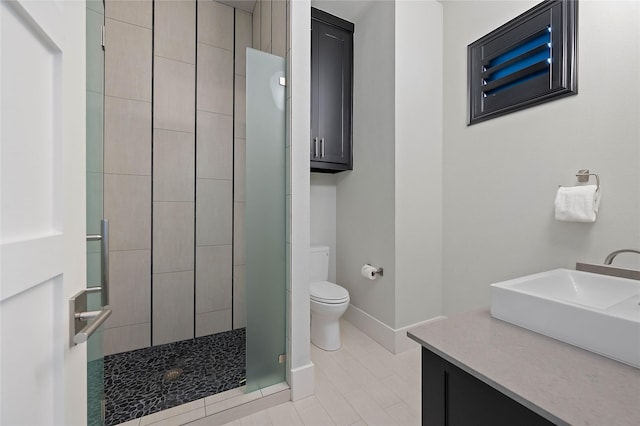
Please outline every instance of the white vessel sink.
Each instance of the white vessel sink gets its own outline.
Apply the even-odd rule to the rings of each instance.
[[[640,281],[566,269],[558,269],[491,284],[491,315],[494,317],[633,366],[640,369]]]

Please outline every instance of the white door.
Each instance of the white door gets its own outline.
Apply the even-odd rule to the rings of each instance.
[[[0,379],[0,425],[73,425],[86,423],[86,350],[84,345],[70,346],[68,299],[85,287],[85,1],[44,0],[0,1]]]

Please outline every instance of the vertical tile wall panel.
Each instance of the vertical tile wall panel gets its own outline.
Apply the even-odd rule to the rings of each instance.
[[[241,75],[236,74],[235,79],[235,85],[234,126],[234,134],[235,138],[246,139],[246,77]]]
[[[105,121],[104,136],[105,140],[104,155],[104,167],[105,173],[142,175],[151,176],[151,122],[152,118],[151,103],[114,97],[105,96]]]
[[[204,111],[229,115],[233,115],[233,52],[231,51],[212,46],[202,43],[198,43],[197,73],[198,73],[197,89],[198,93],[197,100],[197,109]]]
[[[235,202],[234,205],[234,265],[246,265],[245,237],[245,228],[244,224],[245,218],[245,202]]]
[[[231,330],[232,326],[231,322],[232,320],[232,311],[230,310],[218,311],[196,314],[196,337],[199,337],[213,334]]]
[[[232,180],[204,179],[197,179],[196,202],[196,215],[198,218],[197,223],[196,242],[197,246],[215,245],[228,245],[232,244],[232,216],[233,212],[232,187]]]
[[[105,75],[105,95],[150,102],[151,100],[152,46],[152,30],[111,19],[105,18],[105,66],[108,71]]]
[[[260,27],[260,12],[253,16],[241,13],[236,13],[236,40],[235,95],[234,138],[234,220],[233,225],[234,229],[233,286],[233,328],[246,327],[246,321],[245,278],[244,280],[245,260],[244,205],[246,160],[246,62],[246,48],[252,45],[259,49]],[[262,9],[258,1],[255,7],[258,12]]]
[[[153,332],[153,345],[158,345],[193,338],[194,334],[194,322],[193,271],[153,274]]]
[[[246,314],[245,291],[246,287],[245,282],[245,275],[246,265],[233,266],[233,280],[234,284],[233,289],[233,298],[234,302],[233,313],[233,328],[236,329],[246,327]]]
[[[236,13],[233,8],[213,1],[200,1],[198,5],[197,64],[197,109],[196,234],[196,336],[230,330],[232,321],[233,188],[234,168],[234,50],[237,38],[234,32],[234,21]]]
[[[152,12],[153,4],[152,0],[106,0],[105,5],[105,13],[106,17],[125,22],[150,29],[152,29]]]
[[[254,49],[260,50],[261,42],[261,24],[262,2],[258,0],[254,7],[252,18],[252,45]]]
[[[104,351],[104,355],[109,355],[149,347],[151,340],[151,322],[129,325],[120,327],[110,328],[105,328],[103,336],[104,341],[103,345]]]
[[[272,26],[271,30],[272,38],[272,48],[271,50],[274,55],[285,57],[286,51],[286,5],[285,0],[272,0]]]
[[[194,270],[194,223],[193,202],[153,202],[153,273],[162,273]],[[193,298],[193,287],[191,293]]]
[[[232,293],[232,245],[221,245],[219,246],[203,246],[197,247],[196,254],[196,313],[200,313],[231,309]]]
[[[194,133],[195,129],[195,65],[155,56],[154,61],[154,86],[153,119],[155,128]]]
[[[154,28],[154,55],[180,61],[195,64],[195,43],[196,5],[195,1],[191,0],[182,0],[180,1],[156,1],[154,9],[155,13]]]
[[[195,146],[193,133],[187,133],[158,129],[154,129],[154,149],[153,154],[154,168],[153,183],[154,201],[194,201]]]
[[[196,2],[191,0],[179,1],[155,1],[154,35],[153,162],[153,207],[152,344],[158,345],[194,337],[193,320],[194,316],[195,234],[195,190],[196,144],[195,140],[196,118]]]
[[[246,144],[246,140],[236,138],[234,142],[234,202],[245,202],[245,184]]]
[[[122,175],[118,174],[104,174],[104,214],[110,223],[110,251],[147,249],[151,248],[151,176]]]
[[[110,282],[110,304],[113,311],[111,316],[108,320],[108,328],[119,327],[136,324],[149,323],[151,319],[150,307],[151,287],[151,269],[150,250],[129,250],[125,251],[115,251],[110,254],[109,270]]]
[[[104,217],[110,221],[110,258],[111,295],[114,314],[105,322],[104,341],[105,355],[146,347],[150,345],[150,325],[151,299],[150,295],[151,241],[151,152],[152,141],[151,128],[152,64],[152,1],[132,1],[128,2],[108,0],[105,5],[105,70],[104,129]]]
[[[260,36],[260,45],[259,49],[265,52],[271,53],[272,39],[272,0],[258,0],[261,5]]]
[[[196,132],[197,144],[197,178],[220,179],[232,180],[233,176],[233,117],[229,115],[211,113],[204,111],[197,111],[197,128]]]
[[[197,41],[203,43],[230,51],[233,51],[234,37],[234,8],[216,1],[206,0],[198,2],[198,30]]]
[[[246,48],[252,47],[253,39],[253,31],[252,14],[243,11],[237,10],[236,12],[235,25],[236,30],[235,37],[235,74],[237,75],[246,76]]]

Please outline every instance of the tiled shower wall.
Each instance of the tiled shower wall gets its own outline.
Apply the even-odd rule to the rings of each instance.
[[[252,15],[211,0],[157,1],[106,1],[105,95],[105,215],[111,225],[110,274],[112,316],[105,325],[105,353],[109,354],[201,336],[244,326],[246,322],[244,304],[244,177],[244,48],[252,42]]]

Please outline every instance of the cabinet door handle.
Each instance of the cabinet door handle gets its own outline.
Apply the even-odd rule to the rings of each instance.
[[[314,158],[317,158],[318,156],[318,139],[316,136],[314,139]]]
[[[324,138],[321,138],[320,142],[321,150],[321,157],[324,158],[325,156],[325,147]]]

